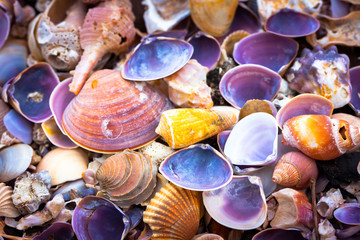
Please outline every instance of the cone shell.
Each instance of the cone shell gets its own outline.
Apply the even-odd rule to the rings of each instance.
[[[101,70],[94,73],[87,82],[79,95],[77,95],[67,107],[63,115],[63,126],[69,137],[78,144],[83,147],[92,151],[107,153],[112,152],[117,152],[129,148],[131,149],[140,147],[154,140],[157,136],[154,130],[158,124],[160,115],[163,111],[171,108],[172,106],[168,99],[159,91],[146,83],[132,82],[128,82],[122,78],[120,72],[113,70]]]
[[[213,109],[192,109],[190,108],[174,109],[163,112],[158,126],[155,131],[164,138],[171,148],[179,148],[186,147],[205,139],[215,135],[233,125],[237,122],[238,116],[238,112],[235,108],[228,107]]]
[[[310,179],[317,179],[318,173],[318,169],[315,160],[310,158],[302,153],[300,152],[288,152],[281,157],[277,163],[273,175],[272,180],[278,184],[287,187],[294,187],[298,189],[303,189],[308,187]]]
[[[99,182],[101,189],[102,195],[122,207],[129,207],[133,204],[139,204],[146,200],[151,194],[154,188],[155,188],[157,168],[153,166],[149,157],[140,153],[132,151],[124,151],[124,152],[114,155],[106,159],[97,171],[96,174],[96,178]]]
[[[171,183],[169,183],[158,192],[147,207],[143,214],[143,221],[149,225],[152,230],[152,235],[151,239],[167,239],[190,240],[196,233],[199,226],[199,221],[201,217],[201,212],[202,204],[201,193],[180,188]]]
[[[14,218],[19,216],[20,214],[14,205],[12,200],[11,197],[11,196],[13,192],[11,187],[10,186],[6,186],[4,183],[0,183],[0,217],[7,217]]]
[[[351,151],[356,148],[357,148],[360,143],[360,139],[359,128],[351,125],[344,120],[332,119],[328,116],[322,115],[301,115],[287,120],[284,124],[282,133],[283,137],[283,144],[298,148],[301,151],[310,157],[319,160],[330,160],[340,156],[344,153]]]

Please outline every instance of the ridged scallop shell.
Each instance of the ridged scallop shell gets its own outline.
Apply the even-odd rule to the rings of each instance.
[[[178,187],[171,183],[169,183],[158,192],[147,207],[143,214],[143,221],[149,225],[152,230],[152,235],[151,239],[167,239],[190,240],[196,233],[199,226],[199,222],[201,217],[202,201],[200,192],[188,190]]]
[[[10,186],[6,186],[4,183],[0,183],[0,217],[7,217],[14,218],[19,216],[20,214],[14,205],[12,200],[11,197],[11,196],[13,192],[12,188]]]
[[[94,73],[86,83],[82,91],[70,103],[65,110],[63,117],[63,125],[66,132],[71,139],[81,146],[92,151],[107,153],[113,152],[118,152],[127,148],[131,149],[138,148],[154,140],[157,136],[155,129],[159,122],[162,111],[172,108],[170,101],[158,90],[146,83],[142,82],[132,82],[124,80],[121,76],[120,72],[113,70],[101,70]]]
[[[107,158],[97,171],[96,174],[96,178],[100,185],[102,195],[114,202],[119,206],[124,207],[128,207],[132,205],[141,203],[147,199],[151,194],[155,186],[157,169],[152,163],[149,157],[138,152],[125,150],[125,151]]]
[[[171,148],[180,148],[188,146],[215,135],[220,132],[228,128],[236,123],[238,119],[238,112],[236,109],[229,107],[223,107],[225,108],[203,109],[181,108],[164,111],[161,116],[159,124],[155,131],[164,138]]]

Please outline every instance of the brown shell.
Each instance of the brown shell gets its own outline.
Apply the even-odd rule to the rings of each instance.
[[[208,233],[202,233],[204,234],[199,234],[193,237],[192,240],[223,240],[225,239],[220,236],[216,234]]]
[[[149,225],[153,233],[151,239],[166,239],[191,240],[196,233],[199,226],[199,222],[201,217],[202,205],[201,192],[199,192],[188,190],[178,187],[171,183],[169,183],[158,192],[147,207],[143,214],[143,221]]]
[[[277,163],[274,170],[272,180],[278,184],[287,187],[294,187],[297,189],[303,189],[309,186],[309,182],[311,178],[313,179],[317,179],[318,173],[318,169],[315,160],[311,158],[300,152],[288,152],[281,157]]]
[[[119,152],[127,148],[132,149],[138,148],[154,140],[157,136],[155,129],[159,122],[161,114],[164,110],[170,109],[172,106],[170,102],[161,92],[145,82],[132,82],[124,80],[121,76],[120,72],[113,70],[101,70],[94,73],[86,83],[79,95],[77,95],[67,107],[63,115],[63,126],[69,137],[75,142],[81,146],[92,151],[107,153],[112,153]]]
[[[1,135],[6,131],[6,128],[3,121],[4,116],[11,110],[9,106],[1,99],[0,100],[0,137],[1,139]]]
[[[97,171],[96,174],[96,178],[99,182],[101,189],[101,195],[109,199],[114,202],[119,206],[124,207],[128,207],[132,205],[141,203],[147,199],[151,194],[156,184],[156,176],[157,170],[156,166],[153,166],[149,157],[137,152],[127,150],[123,152],[107,158]]]
[[[15,206],[14,205],[11,196],[13,192],[12,188],[10,186],[6,186],[5,183],[0,183],[0,217],[7,217],[14,218],[19,216],[20,214]]]

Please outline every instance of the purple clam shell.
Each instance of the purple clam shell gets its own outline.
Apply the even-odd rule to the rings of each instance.
[[[256,64],[261,65],[279,73],[283,73],[286,69],[288,65],[292,62],[296,55],[298,51],[299,45],[295,40],[277,35],[272,33],[267,32],[263,32],[250,35],[244,38],[235,44],[233,54],[234,60],[239,64]]]
[[[14,136],[26,144],[30,144],[32,141],[33,123],[24,118],[24,117],[14,110],[12,109],[3,117],[4,124],[8,132],[9,132]]]
[[[64,222],[54,222],[54,223],[39,235],[36,236],[32,239],[35,240],[46,240],[50,239],[57,240],[69,240],[73,238],[74,234],[71,224]]]
[[[4,101],[8,102],[22,115],[30,121],[37,123],[42,122],[50,118],[52,115],[49,105],[49,101],[50,95],[55,87],[59,84],[59,80],[56,74],[49,64],[45,63],[38,63],[27,68],[16,77],[8,81],[5,85],[3,91],[3,95]]]
[[[220,152],[224,155],[224,150],[225,144],[231,132],[231,130],[227,130],[220,132],[217,136],[217,141]]]
[[[208,68],[208,69],[212,69],[216,64],[218,61],[220,57],[220,53],[221,53],[219,42],[213,37],[209,35],[207,35],[201,32],[199,32],[189,39],[189,43],[193,46],[194,50],[194,52],[191,58],[191,59],[195,59],[202,65]]]
[[[146,38],[136,47],[133,53],[129,56],[124,65],[122,71],[122,78],[129,80],[141,81],[156,80],[171,75],[183,67],[191,57],[193,53],[193,47],[188,43],[182,40],[162,37],[158,37],[156,38]]]
[[[111,202],[105,199],[100,197],[91,196],[87,196],[81,200],[78,205],[75,209],[72,218],[72,223],[73,229],[76,235],[79,240],[100,239],[112,240],[113,239],[124,239],[130,227],[130,219],[123,213],[121,209]]]
[[[336,18],[338,18],[346,16],[350,11],[350,4],[341,0],[331,0],[330,8],[331,10],[331,17]]]
[[[360,225],[360,204],[358,203],[347,203],[342,206],[336,209],[333,214],[336,219],[342,223],[350,225]]]
[[[41,126],[45,134],[51,143],[58,147],[67,149],[76,148],[77,146],[66,134],[65,136],[59,127],[59,125],[55,122],[54,118],[50,118],[41,124]]]
[[[10,18],[8,14],[2,9],[0,7],[0,48],[2,47],[4,43],[7,39],[10,31]]]
[[[360,91],[360,66],[358,66],[350,69],[350,81],[352,88],[351,96],[350,105],[354,110],[355,111],[357,116],[359,116],[360,114],[360,97],[358,94]]]
[[[231,180],[233,173],[231,165],[223,156],[209,145],[207,144],[196,144],[178,151],[167,157],[161,164],[159,168],[160,173],[167,179],[173,183],[183,188],[198,191],[208,191],[220,188],[228,184]]]
[[[266,31],[282,36],[287,37],[300,37],[309,35],[315,32],[319,29],[320,25],[319,21],[315,18],[307,14],[303,13],[290,9],[283,9],[273,15],[266,21],[265,26]]]
[[[212,191],[203,191],[203,199],[204,205],[207,211],[212,218],[219,223],[225,226],[235,229],[243,230],[256,228],[264,223],[267,213],[267,206],[260,178],[253,176],[233,176],[233,178],[229,184],[222,188]]]
[[[172,30],[160,32],[156,32],[148,35],[146,38],[151,37],[162,37],[173,38],[177,39],[184,40],[187,34],[187,30],[177,29],[179,30]]]
[[[305,240],[309,238],[304,238],[301,232],[301,230],[293,228],[288,229],[272,228],[268,228],[256,234],[252,239],[255,240],[278,240],[282,239],[300,240]]]
[[[271,100],[275,97],[278,92],[280,88],[281,82],[281,78],[279,74],[259,65],[249,64],[245,64],[231,69],[223,76],[219,84],[220,93],[229,103],[235,107],[240,108],[249,100],[254,99],[267,100]]]

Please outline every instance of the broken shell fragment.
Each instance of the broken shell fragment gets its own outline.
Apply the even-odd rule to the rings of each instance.
[[[276,117],[277,113],[277,110],[275,105],[271,102],[267,100],[262,100],[254,99],[252,100],[248,100],[243,106],[240,110],[240,114],[239,118],[240,120],[249,115],[253,113],[260,112],[262,112],[270,114]]]
[[[212,191],[203,191],[203,200],[206,210],[214,220],[225,226],[235,229],[243,230],[252,229],[261,226],[265,220],[267,213],[267,206],[260,178],[255,176],[234,176],[230,183],[222,188]]]
[[[145,146],[138,149],[138,153],[139,151],[141,154],[149,156],[152,162],[152,164],[159,166],[164,159],[168,156],[175,152],[174,150],[166,145],[163,144],[155,141],[153,141],[153,142]]]
[[[173,109],[165,111],[162,113],[159,124],[155,131],[164,138],[170,147],[175,148],[179,148],[186,147],[205,139],[211,137],[235,124],[238,118],[238,110],[230,107],[225,107],[220,109],[205,109],[183,108]]]
[[[134,49],[132,53],[127,59],[122,70],[122,77],[129,80],[142,81],[154,80],[169,76],[183,67],[190,59],[193,53],[193,49],[192,45],[182,40],[162,37],[155,38],[146,38]]]
[[[233,68],[224,74],[219,84],[219,87],[221,94],[229,103],[235,107],[240,108],[249,100],[254,99],[267,100],[271,101],[276,95],[280,89],[281,79],[280,75],[265,67],[253,64],[245,64]]]
[[[11,196],[13,193],[13,191],[11,187],[10,186],[6,186],[5,183],[0,183],[0,217],[7,217],[14,218],[19,216],[20,214],[16,207],[14,205]]]
[[[321,197],[316,206],[317,211],[321,216],[326,218],[328,219],[332,219],[334,210],[338,208],[339,206],[345,202],[341,193],[340,189],[336,189],[332,188],[328,191],[327,191],[325,196]]]
[[[114,153],[128,148],[133,149],[143,146],[159,136],[154,132],[159,122],[161,113],[165,110],[172,108],[170,101],[158,90],[147,83],[127,81],[122,78],[120,72],[113,70],[99,70],[91,75],[79,95],[74,98],[66,108],[63,115],[62,122],[64,128],[68,136],[76,143],[82,147],[96,152],[107,153]]]
[[[102,238],[109,239],[124,239],[129,230],[131,225],[129,217],[124,214],[121,209],[111,202],[110,201],[100,197],[91,196],[87,196],[81,200],[75,209],[72,218],[72,226],[74,231],[76,235],[79,240],[96,239]]]
[[[154,198],[150,202],[143,214],[143,221],[149,225],[152,230],[152,234],[151,239],[168,239],[191,240],[196,233],[198,228],[202,210],[201,193],[199,192],[188,190],[178,187],[170,182],[159,191],[156,193]]]
[[[197,144],[180,150],[169,156],[161,164],[159,170],[163,176],[173,183],[183,188],[196,191],[208,191],[218,189],[226,185],[231,181],[233,173],[231,163],[218,152],[209,145],[207,144]]]

